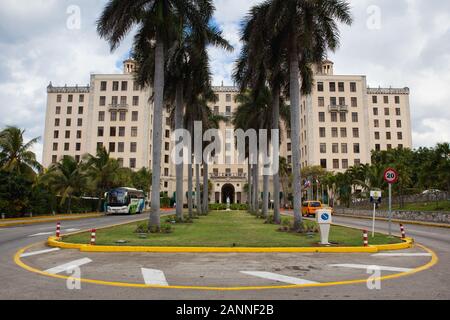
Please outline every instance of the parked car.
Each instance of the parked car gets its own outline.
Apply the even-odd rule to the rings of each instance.
[[[436,194],[441,192],[440,190],[436,189],[429,189],[424,191],[421,193],[425,195],[428,194]]]
[[[305,201],[304,203],[303,201],[302,211],[302,215],[305,217],[311,217],[309,216],[315,217],[316,215],[317,210],[323,209],[324,207],[320,201]]]

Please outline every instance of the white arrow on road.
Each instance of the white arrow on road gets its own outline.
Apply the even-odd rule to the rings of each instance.
[[[334,264],[332,265],[328,265],[331,267],[346,268],[363,269],[367,270],[372,269],[377,269],[381,271],[403,272],[408,272],[412,270],[411,268],[392,267],[390,266],[371,265],[357,264]]]
[[[75,232],[80,230],[81,229],[77,229],[71,228],[73,229],[67,229],[62,231],[66,233],[69,232]]]
[[[287,283],[296,285],[313,284],[319,283],[317,282],[312,281],[283,275],[269,272],[249,271],[241,271],[241,273],[253,276],[267,279],[275,281]]]
[[[163,271],[154,269],[141,268],[141,271],[146,285],[168,286],[169,286],[164,274]]]
[[[21,254],[21,257],[27,257],[41,254],[53,252],[58,251],[61,249],[59,248],[51,248],[53,249],[49,249],[37,251],[26,253]]]
[[[92,260],[88,258],[84,258],[82,259],[76,260],[47,270],[44,272],[52,274],[57,274],[71,269],[76,267],[80,267],[81,266],[89,263],[93,261]]]
[[[27,236],[30,237],[34,237],[48,235],[54,234],[54,232],[42,232],[44,233],[39,233]]]

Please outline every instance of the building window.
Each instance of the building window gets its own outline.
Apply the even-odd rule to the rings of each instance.
[[[124,111],[120,111],[119,116],[119,120],[122,121],[126,121],[126,112]]]
[[[361,160],[359,159],[354,159],[354,164],[355,166],[359,166],[361,164]]]
[[[112,111],[110,115],[110,121],[115,122],[113,121],[117,121],[117,111]]]
[[[401,120],[397,120],[396,123],[397,128],[401,128],[402,126],[402,121]]]
[[[99,106],[105,106],[106,104],[106,97],[104,96],[100,96]]]
[[[391,132],[386,132],[386,138],[387,140],[391,140]]]
[[[391,144],[387,144],[387,150],[391,150],[392,149],[392,145]]]
[[[73,102],[73,95],[69,94],[71,95],[68,95],[68,102],[71,103]]]
[[[81,119],[77,119],[77,126],[80,127],[81,127],[83,123],[83,119],[79,118]]]
[[[71,132],[67,130],[66,132],[65,130],[65,139],[70,139],[71,133]]]
[[[119,91],[119,82],[117,81],[113,81],[113,84],[112,91]]]
[[[319,112],[319,122],[325,122],[325,112]]]
[[[137,111],[133,111],[132,114],[132,121],[134,122],[138,121],[138,113]]]
[[[56,164],[57,162],[57,157],[58,156],[54,155],[52,157],[52,164]]]
[[[140,89],[139,85],[137,81],[134,81],[133,84],[133,90],[135,91],[139,91]]]
[[[135,169],[136,167],[136,159],[134,158],[130,158],[130,168]]]
[[[120,101],[121,106],[127,106],[127,97],[125,96],[121,96]]]
[[[349,165],[348,163],[348,159],[343,159],[342,162],[342,169],[348,169]]]
[[[126,81],[122,81],[121,86],[121,91],[127,91],[128,89],[128,82]]]
[[[165,144],[165,151],[170,151],[170,145],[167,141]]]
[[[58,151],[58,143],[53,143],[53,151]]]
[[[124,137],[125,135],[125,127],[119,127],[119,137]]]
[[[348,153],[348,147],[347,143],[342,143],[341,146],[341,153],[346,154]]]
[[[324,107],[325,105],[325,101],[324,97],[319,97],[318,99],[318,103],[319,107]]]
[[[323,169],[327,169],[327,160],[325,159],[321,159],[320,162],[320,164]]]
[[[65,143],[64,146],[64,151],[69,151],[70,149],[70,144],[69,143]]]
[[[333,159],[333,169],[339,169],[339,159]]]
[[[390,128],[391,126],[390,120],[385,120],[385,124],[386,128]]]
[[[400,97],[399,96],[395,96],[395,104],[400,104]]]
[[[385,108],[384,110],[385,116],[389,116],[390,114],[389,108]]]
[[[375,150],[378,151],[382,150],[381,149],[381,145],[380,144],[376,144],[375,146]]]
[[[116,135],[116,127],[110,127],[110,137],[115,137]]]
[[[81,151],[81,143],[76,143],[76,151]]]
[[[104,111],[100,111],[98,117],[98,121],[100,122],[104,122],[105,120],[105,113]]]
[[[109,145],[109,152],[111,153],[115,153],[115,144],[114,142],[110,142]]]
[[[325,138],[326,136],[326,129],[325,127],[321,127],[320,126],[319,131],[320,138]]]
[[[98,127],[98,131],[97,136],[99,137],[103,137],[104,135],[104,127]]]
[[[359,128],[353,128],[353,137],[355,138],[359,138]]]
[[[66,119],[66,126],[69,127],[71,126],[71,119]]]
[[[332,134],[332,138],[338,138],[338,128],[334,127],[331,129]]]
[[[54,139],[58,139],[59,137],[59,131],[54,131]]]
[[[337,101],[336,97],[330,97],[330,104],[331,106],[335,106],[337,105]]]
[[[325,143],[321,143],[320,146],[320,153],[325,154],[327,152],[326,149],[326,145]]]
[[[400,108],[396,108],[396,114],[397,116],[401,116],[401,109]]]
[[[116,96],[112,96],[111,101],[111,105],[113,106],[117,106],[118,104],[118,97]]]
[[[318,92],[323,92],[324,90],[324,86],[323,82],[318,82],[317,84],[317,88]]]
[[[107,89],[107,82],[105,81],[101,81],[100,87],[100,91],[106,91]]]
[[[136,153],[137,151],[137,144],[136,142],[132,142],[131,144],[130,142],[130,152],[132,153]]]
[[[329,91],[331,92],[335,92],[336,90],[336,83],[334,82],[330,82],[329,85]]]
[[[374,120],[374,126],[375,128],[379,128],[379,120]]]
[[[103,149],[103,143],[102,142],[98,142],[97,145],[97,150],[99,150]]]
[[[72,106],[68,106],[67,109],[67,114],[70,115],[72,114]]]
[[[359,154],[360,152],[360,145],[359,143],[355,143],[354,146],[354,152],[355,154]]]
[[[352,121],[353,123],[357,123],[358,121],[358,113],[354,112],[352,114]]]
[[[337,113],[333,112],[332,114],[331,112],[331,122],[337,122]]]
[[[292,145],[293,144],[289,143],[287,145],[287,151],[290,151],[288,152],[292,151]]]
[[[397,138],[398,140],[402,140],[403,138],[402,132],[398,132],[397,134]]]
[[[346,122],[346,113],[342,112],[340,114],[340,122]]]
[[[232,99],[231,94],[226,94],[226,102],[231,102]]]
[[[132,127],[131,130],[131,137],[137,137],[138,135],[138,128],[136,127]]]
[[[77,139],[81,139],[82,137],[82,131],[78,130],[77,133]]]
[[[373,108],[373,114],[374,116],[378,116],[378,108]]]
[[[57,97],[57,101],[58,103],[62,102],[62,95],[58,94]]]
[[[81,105],[78,109],[78,114],[81,115],[83,114],[84,110],[84,109]]]
[[[339,144],[337,143],[333,143],[332,146],[332,153],[335,154],[339,153]]]
[[[375,139],[376,140],[380,140],[380,132],[376,132],[374,133]]]
[[[343,92],[345,91],[344,82],[338,82],[338,90],[339,92]]]
[[[118,153],[123,153],[124,151],[124,144],[123,142],[119,142],[118,145]]]
[[[138,106],[139,104],[139,96],[133,96],[133,106]]]
[[[347,138],[347,128],[341,128],[340,130],[341,134],[341,138]]]
[[[170,138],[170,130],[166,130],[165,133],[165,138]]]
[[[342,106],[346,106],[346,102],[345,97],[340,97],[339,100],[339,105]]]
[[[358,105],[357,100],[357,99],[356,97],[352,97],[351,100],[351,107],[357,107],[357,103]]]
[[[384,104],[389,104],[389,97],[388,96],[384,96],[383,98],[384,102]]]
[[[372,103],[377,104],[378,102],[377,96],[372,96]]]
[[[61,107],[59,106],[57,106],[55,112],[56,115],[60,115],[61,113]]]
[[[350,82],[350,91],[352,92],[356,92],[356,82]]]
[[[165,155],[164,160],[165,163],[168,164],[169,164],[169,155]]]

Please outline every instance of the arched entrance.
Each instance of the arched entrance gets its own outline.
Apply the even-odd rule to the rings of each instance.
[[[231,184],[225,184],[222,188],[221,195],[222,193],[222,203],[226,204],[227,202],[227,198],[231,199],[230,200],[230,202],[232,205],[235,201],[235,187]]]

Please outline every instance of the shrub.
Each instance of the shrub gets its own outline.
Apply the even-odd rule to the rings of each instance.
[[[161,209],[162,208],[170,208],[170,200],[171,202],[170,198],[166,197],[162,197],[160,200]]]
[[[215,210],[219,211],[228,209],[227,208],[227,205],[225,204],[210,204],[209,206],[210,210]]]
[[[137,226],[136,230],[133,232],[138,233],[148,233],[149,229],[148,227],[148,223],[146,222],[142,222],[144,223],[139,223]]]

